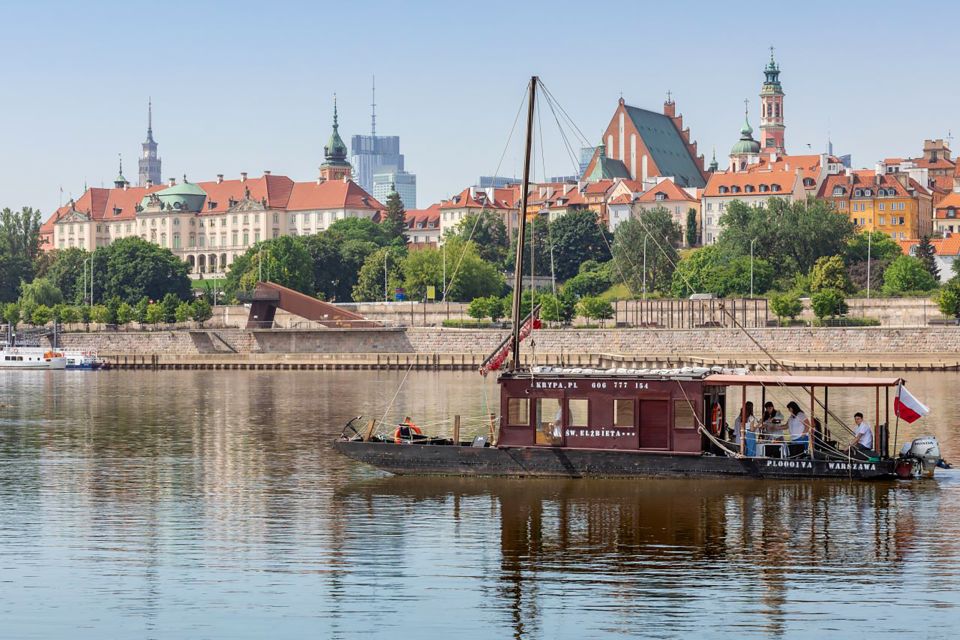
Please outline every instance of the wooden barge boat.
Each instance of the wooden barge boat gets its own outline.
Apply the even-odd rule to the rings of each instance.
[[[889,388],[897,388],[896,406],[904,387],[900,378],[755,375],[743,370],[688,368],[675,370],[591,369],[536,367],[526,370],[518,368],[521,341],[538,327],[536,308],[521,322],[522,266],[524,262],[526,215],[520,215],[516,248],[511,336],[482,365],[481,373],[499,369],[512,352],[508,370],[500,375],[500,424],[491,426],[490,436],[462,442],[455,427],[453,439],[419,434],[413,424],[395,426],[385,434],[375,434],[377,423],[371,420],[362,433],[350,422],[333,446],[344,455],[395,474],[429,474],[481,476],[616,477],[680,475],[743,476],[765,478],[840,478],[863,479],[907,477],[931,473],[941,461],[937,441],[930,436],[909,442],[895,459],[889,453]],[[747,389],[760,389],[760,407],[770,387],[792,396],[794,405],[806,404],[807,438],[793,438],[783,430],[748,422]],[[853,433],[828,408],[828,389],[836,387],[874,388],[874,404],[872,448],[850,446]],[[530,80],[526,143],[520,211],[527,212],[532,131],[538,78]],[[729,388],[740,387],[740,408],[726,406]],[[744,415],[743,423],[731,432],[729,425],[739,425],[734,416]],[[884,389],[884,414],[880,412],[880,389]],[[846,435],[833,439],[829,428]]]

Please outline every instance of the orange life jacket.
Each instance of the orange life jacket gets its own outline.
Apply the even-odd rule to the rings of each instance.
[[[404,438],[403,429],[407,430],[406,440],[413,440],[413,434],[422,435],[421,429],[410,420],[405,420],[404,422],[397,426],[393,434],[395,443],[399,444],[403,442]]]

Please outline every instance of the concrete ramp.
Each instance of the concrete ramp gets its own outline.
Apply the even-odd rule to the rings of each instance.
[[[259,282],[253,294],[246,329],[272,328],[277,308],[292,314],[328,327],[362,327],[366,328],[381,327],[380,323],[367,319],[363,316],[280,285],[270,282]]]

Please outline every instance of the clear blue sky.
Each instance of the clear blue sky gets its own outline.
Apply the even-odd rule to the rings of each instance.
[[[370,76],[377,75],[378,133],[400,135],[409,170],[418,174],[420,207],[458,191],[496,168],[529,75],[539,74],[587,136],[599,138],[621,93],[630,104],[659,110],[669,88],[706,157],[715,145],[721,163],[738,136],[745,97],[750,97],[755,128],[757,97],[770,44],[775,44],[785,93],[787,151],[823,150],[829,128],[837,153],[853,153],[855,165],[870,166],[881,157],[920,154],[924,137],[945,137],[950,128],[960,136],[960,88],[954,54],[960,7],[954,2],[728,2],[527,3],[523,2],[112,2],[2,2],[0,74],[5,88],[0,107],[0,206],[35,206],[47,216],[58,203],[59,187],[78,198],[85,183],[110,186],[122,152],[127,179],[136,180],[136,157],[145,134],[147,96],[154,97],[154,124],[165,175],[201,180],[269,170],[303,180],[315,178],[330,130],[332,93],[338,93],[343,138],[370,131]],[[572,172],[555,128],[543,119],[547,175]],[[515,138],[500,174],[517,175],[521,150]]]

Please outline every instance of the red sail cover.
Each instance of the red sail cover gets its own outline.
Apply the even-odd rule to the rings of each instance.
[[[894,405],[895,415],[909,423],[913,423],[920,418],[929,414],[929,408],[915,398],[902,384],[898,386],[898,391],[894,401]]]
[[[513,343],[512,337],[504,345],[486,364],[480,368],[480,374],[486,376],[488,372],[499,370],[500,368],[512,351]],[[541,320],[537,317],[532,317],[520,327],[519,338],[521,343],[533,330],[541,328]]]

